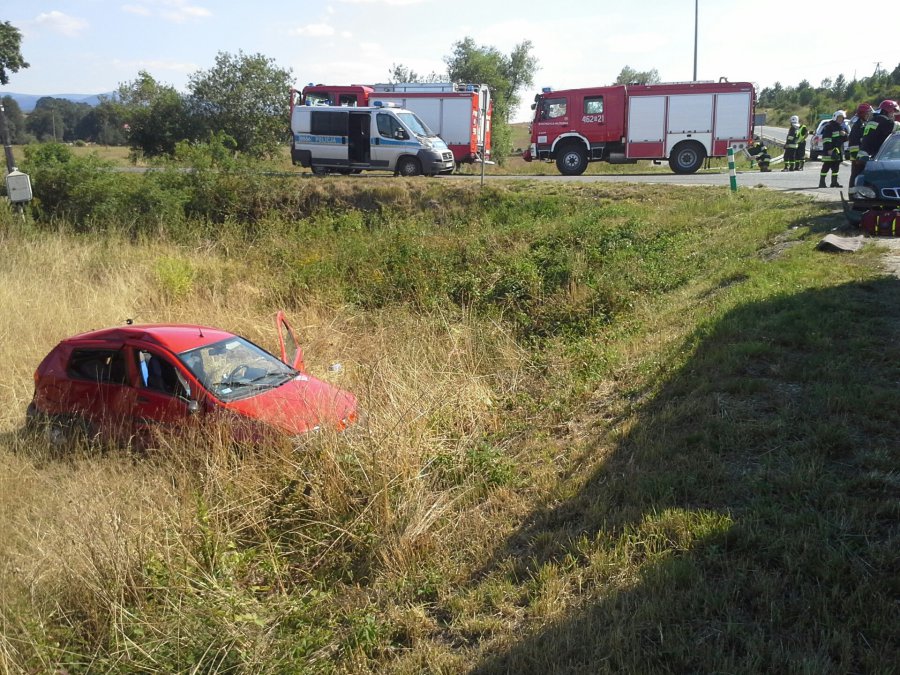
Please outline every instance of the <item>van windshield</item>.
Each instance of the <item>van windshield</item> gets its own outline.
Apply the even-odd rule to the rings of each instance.
[[[437,135],[417,116],[411,112],[396,113],[397,115],[408,128],[414,133],[419,136],[431,137]]]

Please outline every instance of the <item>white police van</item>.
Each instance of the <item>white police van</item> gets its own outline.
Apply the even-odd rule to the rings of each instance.
[[[376,101],[372,107],[318,106],[294,105],[291,116],[293,139],[291,154],[293,164],[311,168],[316,175],[332,172],[347,174],[368,170],[391,171],[401,176],[430,175],[453,172],[455,165],[454,156],[445,143],[413,112]]]

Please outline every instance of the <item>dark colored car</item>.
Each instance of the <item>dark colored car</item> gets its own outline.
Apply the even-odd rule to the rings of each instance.
[[[884,142],[875,157],[868,160],[862,173],[857,177],[855,182],[856,192],[851,197],[850,204],[858,219],[864,211],[872,209],[886,210],[893,209],[900,209],[900,131],[891,134]],[[852,221],[854,216],[848,214]]]
[[[27,427],[45,430],[49,441],[58,446],[69,444],[75,434],[125,445],[146,446],[156,429],[173,427],[187,421],[217,418],[248,422],[247,428],[268,429],[292,436],[327,427],[343,430],[357,419],[357,398],[352,394],[305,373],[301,350],[281,311],[277,317],[281,359],[240,336],[219,329],[192,325],[127,325],[80,334],[63,340],[43,359],[34,374],[35,392],[26,414]]]

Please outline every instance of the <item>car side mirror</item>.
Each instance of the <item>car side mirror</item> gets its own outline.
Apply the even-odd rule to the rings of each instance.
[[[198,401],[193,399],[188,401],[187,408],[189,413],[192,415],[199,413],[200,409],[200,405]]]
[[[401,140],[406,140],[407,136],[405,132],[401,129],[397,129],[394,134],[395,138]]]

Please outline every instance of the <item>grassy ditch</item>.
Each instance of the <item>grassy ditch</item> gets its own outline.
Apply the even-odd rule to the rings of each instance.
[[[817,252],[814,243],[838,221],[818,204],[765,191],[518,183],[478,187],[423,180],[273,180],[263,190],[228,176],[199,175],[154,194],[175,201],[166,219],[115,210],[141,192],[126,181],[163,180],[163,175],[78,187],[84,206],[26,225],[2,213],[0,355],[7,368],[0,404],[0,660],[5,672],[478,672],[889,672],[897,649],[898,458],[900,281],[880,275],[876,250],[841,257]],[[367,415],[349,434],[233,451],[214,428],[160,440],[145,456],[88,446],[61,457],[20,430],[35,365],[62,336],[132,318],[142,322],[188,321],[221,326],[274,349],[271,316],[283,306],[299,329],[311,371],[357,393]],[[210,198],[226,194],[240,186],[240,207]],[[119,201],[107,211],[90,205],[107,193]],[[216,204],[220,210],[187,209],[186,204]]]

